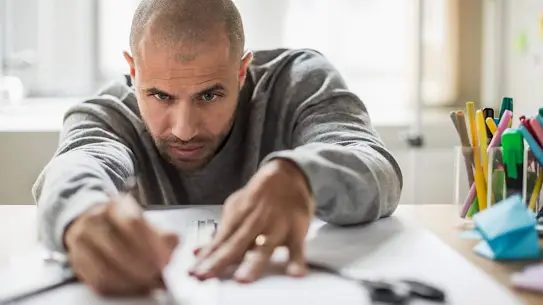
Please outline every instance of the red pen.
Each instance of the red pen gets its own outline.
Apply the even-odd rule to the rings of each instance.
[[[527,117],[523,115],[519,117],[520,123],[523,126],[527,129],[529,133],[533,136],[535,135],[535,133],[530,123],[533,119],[529,118],[525,118]],[[534,137],[536,141],[541,147],[541,143],[539,139],[536,138],[538,137]]]
[[[529,119],[528,122],[531,128],[531,132],[534,137],[534,138],[540,145],[543,144],[543,128],[537,119],[531,118],[533,119]]]

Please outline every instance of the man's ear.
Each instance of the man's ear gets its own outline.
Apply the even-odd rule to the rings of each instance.
[[[243,86],[244,86],[247,74],[247,70],[249,65],[253,58],[253,54],[250,50],[246,51],[242,57],[240,67],[239,73],[240,85],[240,91]]]
[[[136,71],[135,69],[135,65],[133,57],[126,51],[123,51],[123,55],[129,66],[130,72],[130,76],[132,79],[132,83],[134,83]]]

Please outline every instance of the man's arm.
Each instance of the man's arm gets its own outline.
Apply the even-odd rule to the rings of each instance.
[[[365,106],[359,98],[348,90],[341,76],[320,54],[309,52],[299,56],[280,72],[273,94],[271,99],[283,98],[293,116],[285,129],[287,142],[292,149],[272,153],[263,160],[264,164],[275,158],[284,158],[295,162],[307,178],[316,203],[316,215],[325,221],[340,225],[347,225],[368,222],[392,214],[398,204],[402,187],[402,175],[399,165],[383,143],[372,126]]]
[[[65,251],[63,236],[67,226],[76,218],[91,208],[102,203],[106,203],[110,200],[110,196],[118,193],[126,179],[134,175],[134,158],[130,150],[108,126],[105,122],[94,115],[87,112],[74,110],[67,114],[60,140],[60,146],[52,159],[40,174],[32,189],[33,196],[38,206],[39,218],[39,232],[41,241],[50,249],[58,251]]]

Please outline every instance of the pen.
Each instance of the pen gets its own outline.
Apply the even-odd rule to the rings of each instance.
[[[533,135],[540,145],[543,144],[543,129],[539,121],[535,118],[532,118],[528,120],[528,124],[530,125],[532,132],[533,130]]]
[[[483,115],[486,122],[487,117],[488,118],[490,118],[492,120],[494,117],[494,109],[490,108],[484,108],[483,111]],[[487,137],[489,141],[490,141],[495,131],[493,133],[490,129],[488,125],[487,124],[486,129]]]
[[[529,122],[533,119],[527,118],[523,115],[519,117],[520,125],[525,127],[528,131],[530,134],[534,135],[534,131],[530,123]],[[540,146],[542,144],[538,142],[540,141],[537,141]],[[538,140],[536,139],[534,138],[534,140]]]
[[[471,147],[469,136],[467,130],[465,117],[464,112],[460,110],[456,112],[456,118],[458,125],[458,130],[461,140],[462,146],[469,147]]]
[[[68,256],[62,253],[45,249],[42,256],[43,262],[46,264],[56,264],[61,270],[61,276],[56,278],[52,278],[36,287],[34,286],[27,290],[18,294],[0,297],[0,305],[14,304],[23,300],[64,286],[78,281],[76,276],[69,266]]]
[[[540,166],[543,165],[543,152],[542,148],[537,142],[527,128],[523,125],[521,125],[518,129],[524,139],[527,143],[535,159]]]
[[[497,129],[497,126],[495,120],[492,118],[487,118],[485,119],[487,127],[493,137],[495,134]],[[490,141],[492,138],[492,137],[490,137]]]
[[[484,210],[486,207],[487,194],[484,175],[479,155],[477,130],[475,120],[475,108],[473,102],[467,102],[466,107],[468,118],[470,123],[470,127],[472,139],[472,144],[474,159],[475,174],[474,175],[476,191],[476,196],[478,197],[478,201],[480,210]]]
[[[471,147],[471,146],[467,129],[466,121],[464,111],[460,110],[456,112],[456,116],[458,124],[458,128],[461,141],[463,147],[463,152],[467,161],[466,167],[468,176],[468,181],[471,186],[474,182],[473,165],[473,151],[465,148]]]
[[[478,132],[480,147],[481,160],[485,181],[488,181],[488,175],[489,177],[488,168],[488,163],[487,144],[488,146],[487,131],[486,124],[484,120],[484,115],[482,110],[476,110],[476,123]]]
[[[469,141],[466,128],[464,116],[462,111],[456,112],[452,111],[450,114],[451,119],[459,136],[461,144],[462,154],[463,154],[466,171],[468,178],[468,185],[470,186],[474,183],[474,179],[472,167],[472,155],[470,152],[471,147]]]
[[[452,121],[454,126],[458,133],[458,125],[456,113],[455,111],[451,111],[450,114],[451,121]]]
[[[497,129],[487,149],[487,154],[490,149],[497,147],[501,145],[502,137],[503,132],[504,132],[512,119],[512,112],[507,109],[501,119]],[[473,202],[476,195],[476,188],[473,184],[469,192],[461,212],[461,216],[462,218],[466,217],[469,209]]]
[[[38,287],[32,288],[22,293],[5,298],[0,298],[0,305],[8,304],[12,304],[37,295],[78,281],[77,277],[71,269],[69,259],[65,254],[53,251],[46,250],[43,256],[43,262],[47,264],[56,264],[63,270],[62,275],[59,279],[49,281]],[[136,186],[136,179],[133,177],[129,177],[125,182],[126,195],[125,196],[133,192]]]
[[[474,198],[473,202],[470,207],[466,215],[466,216],[470,218],[478,212],[479,212],[479,208],[478,201],[476,196],[474,196]]]
[[[492,169],[491,165],[489,170],[488,150],[488,146],[487,129],[486,124],[484,119],[484,115],[482,110],[477,110],[476,115],[476,119],[477,129],[479,133],[480,148],[481,160],[486,186],[487,194],[490,198],[490,203],[487,198],[486,206],[494,203],[494,197],[492,192],[488,192],[492,190],[491,180],[492,174],[488,171]]]
[[[502,100],[499,113],[499,117],[500,119],[502,118],[505,111],[506,110],[511,110],[509,111],[513,112],[513,102],[512,98],[508,97],[503,97]],[[510,122],[509,124],[511,124]],[[509,125],[508,127],[510,127]]]
[[[524,150],[523,143],[523,136],[519,129],[509,128],[502,134],[503,160],[505,165],[506,179],[506,187],[507,189],[506,198],[514,194],[522,192],[522,174],[523,154]]]
[[[540,170],[539,174],[538,175],[532,192],[529,203],[529,209],[532,211],[536,211],[536,205],[539,193],[540,193],[543,182],[543,171]]]

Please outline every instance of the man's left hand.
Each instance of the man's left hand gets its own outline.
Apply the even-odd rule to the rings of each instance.
[[[314,202],[305,176],[293,162],[281,159],[275,159],[263,166],[251,179],[246,186],[233,194],[226,200],[220,225],[210,244],[197,251],[196,263],[188,273],[202,280],[222,276],[228,267],[239,264],[234,274],[235,280],[245,283],[251,282],[259,278],[265,270],[276,247],[285,246],[289,249],[289,260],[286,267],[286,273],[292,276],[303,276],[306,272],[305,253],[304,249],[306,236],[314,211]]]

